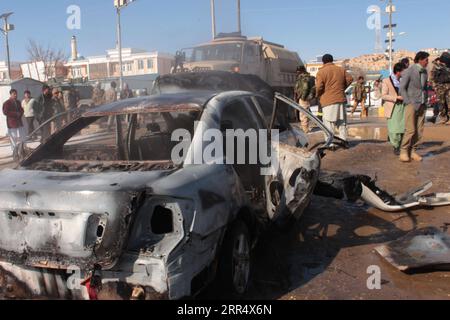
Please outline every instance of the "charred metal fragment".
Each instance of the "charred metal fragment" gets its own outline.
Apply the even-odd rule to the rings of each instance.
[[[375,251],[396,268],[402,271],[408,271],[413,272],[418,269],[431,269],[450,270],[450,236],[446,233],[441,232],[440,230],[434,227],[428,227],[422,229],[414,230],[403,237],[388,244],[375,248]]]

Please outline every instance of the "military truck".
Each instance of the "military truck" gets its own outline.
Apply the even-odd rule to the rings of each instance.
[[[293,94],[296,77],[296,68],[303,63],[298,54],[295,52],[287,50],[284,46],[264,40],[262,37],[258,37],[248,38],[239,34],[219,34],[210,42],[199,45],[188,49],[184,49],[178,53],[178,57],[174,72],[197,72],[213,70],[218,71],[226,71],[239,73],[256,75],[273,87],[277,91],[289,96]]]

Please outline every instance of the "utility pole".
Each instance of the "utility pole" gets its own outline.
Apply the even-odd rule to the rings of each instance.
[[[11,80],[11,64],[10,57],[9,36],[9,32],[14,30],[15,29],[14,25],[10,24],[8,24],[8,18],[14,13],[5,13],[0,16],[0,19],[4,19],[4,27],[0,29],[1,32],[5,35],[6,51],[7,59],[8,79]]]
[[[386,27],[385,25],[384,28],[389,30],[388,35],[387,33],[388,38],[386,41],[389,45],[388,51],[389,61],[389,69],[392,73],[393,65],[393,42],[395,41],[394,36],[394,29],[397,25],[393,23],[393,13],[396,12],[396,8],[393,4],[393,0],[388,0],[388,5],[386,8],[386,12],[388,13],[389,17],[389,23]]]
[[[121,8],[117,6],[117,43],[119,62],[119,88],[121,92],[123,89],[123,68],[122,45],[121,24]]]
[[[241,1],[239,0],[237,0],[237,15],[238,31],[239,35],[242,35],[241,20]]]
[[[215,6],[215,0],[211,0],[211,9],[212,27],[212,35],[213,41],[216,37],[216,23]]]
[[[393,41],[393,32],[392,21],[393,7],[392,0],[389,0],[389,43],[389,70],[392,71],[393,67],[393,47],[392,49]]]
[[[135,0],[114,0],[114,5],[116,9],[117,17],[117,45],[119,60],[119,67],[120,71],[119,72],[120,76],[119,77],[119,86],[121,92],[123,88],[123,67],[122,46],[122,42],[121,21],[121,10],[132,2],[137,1]]]

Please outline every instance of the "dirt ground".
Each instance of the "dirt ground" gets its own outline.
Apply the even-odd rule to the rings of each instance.
[[[286,300],[309,299],[450,299],[450,272],[440,271],[407,274],[399,271],[381,258],[373,249],[377,246],[399,238],[412,230],[429,226],[434,226],[444,231],[450,226],[450,207],[442,207],[429,210],[415,210],[397,213],[385,213],[367,206],[361,202],[353,203],[315,196],[308,210],[295,227],[288,231],[272,230],[260,243],[257,249],[255,260],[256,268],[253,273],[253,284],[247,299],[281,299]],[[387,191],[398,194],[408,191],[430,180],[435,184],[430,192],[450,192],[450,126],[427,126],[424,142],[419,151],[425,157],[422,163],[401,164],[386,141],[386,129],[375,124],[350,128],[350,133],[355,138],[351,143],[351,149],[328,153],[323,162],[322,171],[346,172],[369,175],[378,178],[378,186]],[[379,266],[381,270],[382,285],[381,290],[368,290],[367,285],[367,268],[373,265]]]

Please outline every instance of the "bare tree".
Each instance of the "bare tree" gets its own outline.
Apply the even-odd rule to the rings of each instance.
[[[53,48],[49,45],[45,46],[36,42],[36,41],[30,38],[27,48],[29,59],[33,62],[42,62],[44,65],[44,71],[45,81],[58,76],[58,68],[63,67],[69,56],[62,50]]]

